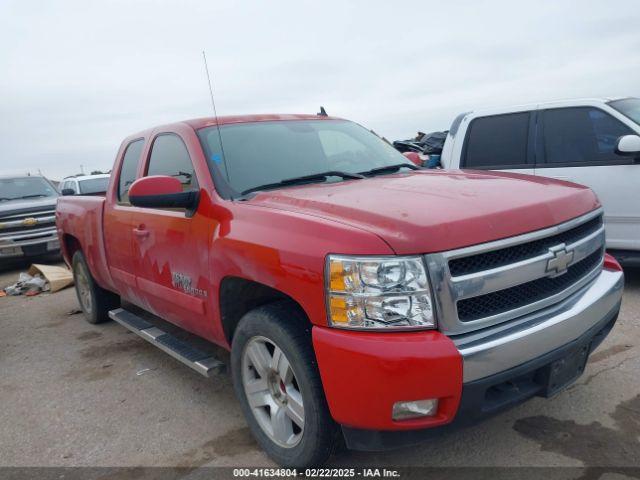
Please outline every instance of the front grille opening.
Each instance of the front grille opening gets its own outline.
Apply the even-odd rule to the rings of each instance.
[[[479,296],[461,300],[457,302],[458,317],[461,322],[467,322],[503,313],[544,299],[559,293],[576,283],[594,269],[601,260],[603,253],[602,247],[568,268],[566,273],[557,277],[545,277],[502,290]]]
[[[550,247],[556,246],[562,243],[570,244],[581,239],[598,230],[602,225],[602,216],[600,215],[574,228],[555,235],[530,242],[480,254],[454,259],[449,262],[449,268],[452,276],[460,276],[487,270],[514,263],[547,253]]]
[[[29,208],[27,213],[11,214],[0,215],[0,222],[6,222],[21,221],[27,218],[32,217],[39,218],[51,216],[55,215],[55,207],[49,206],[44,207],[36,208]]]
[[[40,229],[47,227],[52,228],[55,224],[55,220],[45,222],[41,221],[37,224],[33,226],[27,226],[21,225],[9,227],[5,227],[0,229],[0,235],[7,233],[13,233],[17,232],[22,233],[28,233],[32,231],[37,231]]]

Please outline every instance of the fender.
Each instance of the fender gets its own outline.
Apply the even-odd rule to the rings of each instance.
[[[219,318],[219,292],[222,279],[229,275],[261,283],[287,295],[299,303],[313,324],[326,325],[324,270],[326,256],[331,253],[352,254],[390,255],[395,253],[386,243],[374,234],[351,226],[328,220],[296,213],[246,204],[238,205],[233,202],[223,202],[229,206],[226,221],[220,221],[214,233],[211,249],[212,289],[215,293],[216,312]],[[224,335],[220,329],[220,339]]]

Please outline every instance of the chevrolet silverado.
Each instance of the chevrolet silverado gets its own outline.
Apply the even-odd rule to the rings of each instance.
[[[59,253],[59,242],[55,224],[55,210],[58,194],[56,189],[45,177],[24,175],[10,176],[0,176],[0,262],[4,259]]]
[[[207,377],[221,370],[221,359],[165,327],[170,325],[229,351],[229,365],[237,398],[257,443],[280,465],[298,467],[318,465],[327,460],[336,445],[370,451],[412,445],[450,429],[471,423],[535,396],[552,396],[581,375],[589,355],[614,326],[621,303],[624,276],[618,263],[604,252],[605,236],[600,202],[589,188],[568,182],[511,173],[422,170],[370,131],[353,122],[326,116],[300,115],[256,115],[197,119],[153,128],[127,137],[119,148],[106,197],[61,197],[55,215],[65,261],[73,268],[79,302],[89,323],[116,321]]]

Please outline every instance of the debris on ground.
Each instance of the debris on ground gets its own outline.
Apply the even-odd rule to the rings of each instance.
[[[49,292],[53,293],[73,284],[73,277],[70,271],[63,267],[33,264],[27,272],[23,272],[19,274],[18,281],[2,290],[0,296],[15,296],[19,295],[34,296],[44,292]]]
[[[71,310],[66,314],[69,316],[70,316],[82,313],[82,310],[78,308],[75,308]]]
[[[39,264],[33,264],[27,272],[31,275],[41,274],[49,284],[51,293],[54,293],[67,287],[73,285],[74,281],[71,271],[65,267],[56,266]]]
[[[19,277],[17,282],[5,288],[4,291],[7,295],[13,296],[22,295],[26,295],[33,296],[50,289],[47,282],[41,274],[32,275],[23,272],[19,274]]]

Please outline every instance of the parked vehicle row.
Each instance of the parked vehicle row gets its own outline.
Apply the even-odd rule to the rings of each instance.
[[[66,195],[105,195],[109,179],[108,174],[69,177],[63,180],[58,189],[52,182],[40,175],[32,175],[0,176],[0,260],[12,258],[29,257],[59,253],[60,249],[55,224],[55,209],[59,193]]]
[[[468,112],[458,115],[450,128],[439,159],[442,168],[505,171],[558,179],[585,185],[593,189],[602,203],[607,234],[607,248],[625,265],[640,265],[640,204],[635,199],[640,179],[640,99],[635,98],[599,99],[580,99]],[[418,158],[412,153],[415,162],[425,163],[426,157]]]
[[[342,440],[353,450],[378,450],[415,444],[446,429],[471,423],[535,396],[552,396],[580,377],[590,353],[601,343],[616,322],[622,296],[623,274],[617,261],[606,253],[602,206],[590,188],[568,182],[513,173],[419,169],[396,150],[363,127],[343,119],[308,115],[256,115],[191,120],[150,129],[125,138],[117,155],[106,196],[60,197],[55,219],[65,261],[73,267],[78,301],[91,324],[112,319],[207,377],[224,367],[217,357],[125,306],[131,304],[231,352],[229,366],[238,401],[256,440],[278,464],[299,467],[322,464]],[[512,144],[512,136],[493,138],[499,149]]]

